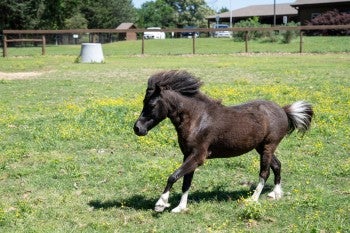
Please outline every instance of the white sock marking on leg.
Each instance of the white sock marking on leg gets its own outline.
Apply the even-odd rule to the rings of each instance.
[[[259,183],[254,192],[252,196],[252,200],[254,201],[258,201],[260,195],[262,191],[265,184],[265,182],[263,178],[260,178],[259,181]]]
[[[282,187],[281,189],[281,184],[276,184],[272,192],[269,193],[268,196],[269,197],[273,199],[277,199],[276,200],[281,198],[283,194]]]
[[[168,204],[169,195],[169,191],[167,192],[162,194],[158,201],[157,202],[155,206],[155,211],[160,212],[164,211],[165,208],[170,206],[169,202]]]
[[[178,206],[172,210],[172,212],[177,213],[182,212],[180,211],[186,210],[187,205],[188,195],[189,191],[185,191],[187,192],[184,192],[181,198],[181,200]]]

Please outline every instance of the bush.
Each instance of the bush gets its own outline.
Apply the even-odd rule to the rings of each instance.
[[[258,202],[253,201],[249,199],[240,198],[238,201],[238,205],[239,203],[240,205],[239,215],[241,219],[248,220],[252,219],[255,220],[260,220],[266,213],[266,212],[263,206]]]
[[[296,30],[286,30],[288,31],[283,31],[281,32],[282,38],[282,43],[289,44],[292,40],[296,38],[298,34],[298,31]],[[293,22],[291,22],[286,25],[288,26],[298,26],[298,24]]]
[[[241,21],[235,24],[234,26],[237,27],[248,27],[253,28],[266,27],[270,27],[270,25],[265,25],[260,23],[258,17],[254,17],[247,20]],[[260,39],[261,38],[268,37],[270,36],[270,32],[258,31],[251,31],[249,32],[248,33],[248,40]],[[245,39],[245,32],[235,32],[233,36],[236,41],[244,41]]]
[[[307,25],[345,25],[350,24],[350,13],[344,13],[346,12],[340,13],[336,8],[335,10],[329,11],[319,15],[311,20],[311,21],[307,22]],[[320,35],[318,34],[325,35],[348,35],[350,34],[350,30],[325,30],[321,31],[316,31],[311,34],[316,35]]]
[[[248,32],[248,40],[252,40],[263,39],[263,42],[275,42],[280,41],[287,44],[291,42],[293,39],[297,37],[298,31],[293,30],[289,30],[287,31],[280,31],[280,34],[276,33],[276,31],[252,31]],[[259,18],[258,17],[254,17],[247,20],[241,21],[235,24],[235,27],[262,28],[271,27],[270,25],[262,24],[259,22]],[[233,34],[236,41],[244,41],[245,39],[245,32],[237,32]],[[291,22],[286,25],[289,26],[298,26],[299,24],[292,22]],[[282,38],[279,37],[282,36]]]

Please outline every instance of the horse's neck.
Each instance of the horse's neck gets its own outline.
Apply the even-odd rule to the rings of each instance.
[[[183,96],[177,93],[171,93],[173,94],[168,100],[169,108],[169,112],[168,116],[172,122],[176,129],[179,137],[184,138],[188,136],[192,127],[192,125],[196,124],[197,120],[199,119],[201,115],[205,114],[206,110],[206,106],[208,98],[202,94],[198,94],[194,97],[189,97]]]

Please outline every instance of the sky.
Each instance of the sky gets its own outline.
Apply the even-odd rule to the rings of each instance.
[[[223,7],[234,10],[240,8],[253,5],[272,4],[274,4],[274,1],[276,1],[276,4],[283,3],[292,3],[296,1],[294,0],[205,0],[207,3],[207,5],[216,11],[220,10]],[[143,3],[152,0],[132,0],[136,8],[140,8]]]

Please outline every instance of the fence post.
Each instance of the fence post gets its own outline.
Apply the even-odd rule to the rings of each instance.
[[[3,57],[6,57],[7,55],[7,37],[4,33],[3,44]]]
[[[304,31],[300,30],[300,44],[299,53],[303,53],[303,32]]]
[[[144,33],[142,33],[142,43],[141,54],[144,55]]]
[[[45,35],[42,35],[42,55],[45,55],[46,53],[46,47],[45,49],[46,45],[46,40]]]
[[[250,32],[246,31],[245,32],[245,52],[248,53],[248,33]]]
[[[192,38],[193,44],[192,42],[193,46],[192,53],[195,54],[195,35],[196,35],[194,31],[192,34]]]

